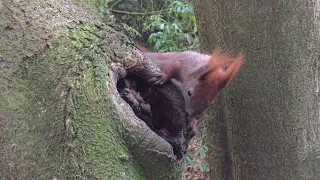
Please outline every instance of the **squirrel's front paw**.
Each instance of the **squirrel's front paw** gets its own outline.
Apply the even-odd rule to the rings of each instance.
[[[156,76],[149,79],[148,82],[153,85],[163,85],[168,79],[166,74],[162,73],[158,74]]]

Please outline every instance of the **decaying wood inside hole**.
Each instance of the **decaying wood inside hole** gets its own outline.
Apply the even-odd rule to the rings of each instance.
[[[151,86],[145,81],[139,77],[131,75],[123,78],[118,81],[117,86],[118,91],[121,97],[130,105],[137,117],[144,121],[153,131],[170,143],[177,158],[182,158],[186,151],[189,141],[191,137],[188,133],[188,126],[187,115],[185,111],[183,98],[173,84],[169,83],[162,86]]]

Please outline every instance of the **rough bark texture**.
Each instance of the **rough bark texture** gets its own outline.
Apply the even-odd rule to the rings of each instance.
[[[95,9],[92,1],[64,1],[50,0],[46,1],[0,1],[0,142],[0,178],[11,179],[161,179],[181,179],[180,163],[177,159],[170,144],[148,128],[146,124],[137,118],[126,102],[120,98],[116,88],[116,82],[120,75],[109,69],[110,63],[121,64],[123,70],[138,69],[140,74],[147,78],[152,76],[153,71],[160,71],[151,64],[145,63],[142,56],[136,51],[127,37],[119,31],[109,26],[99,23],[95,18]]]
[[[237,51],[243,50],[246,54],[246,61],[240,72],[230,85],[220,95],[214,108],[209,113],[208,135],[210,147],[210,173],[212,179],[222,179],[265,180],[269,179],[310,180],[320,179],[320,139],[319,66],[320,41],[319,30],[320,20],[319,16],[320,8],[319,1],[260,1],[242,0],[238,1],[224,0],[193,0],[200,33],[201,47],[205,52],[209,52],[215,47],[220,46]]]

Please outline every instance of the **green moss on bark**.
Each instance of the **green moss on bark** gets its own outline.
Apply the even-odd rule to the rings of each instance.
[[[70,114],[70,124],[74,124],[72,127],[76,139],[75,144],[81,144],[81,147],[75,148],[75,155],[78,156],[78,161],[81,168],[87,171],[82,173],[98,174],[107,179],[119,179],[122,177],[129,177],[135,179],[142,179],[141,172],[135,167],[140,167],[129,157],[131,156],[125,144],[123,134],[123,129],[117,121],[117,115],[111,101],[108,97],[109,93],[108,84],[110,80],[107,73],[107,68],[110,56],[113,51],[110,47],[100,46],[104,44],[103,31],[97,27],[90,27],[79,28],[73,30],[73,43],[77,48],[78,54],[83,55],[79,57],[80,62],[78,65],[80,73],[71,91]]]
[[[132,179],[143,179],[143,174],[139,166],[132,158],[123,139],[122,129],[117,120],[117,114],[112,102],[108,97],[109,93],[108,85],[109,80],[107,65],[114,54],[111,46],[106,46],[109,27],[92,23],[88,20],[82,21],[75,20],[78,14],[69,15],[45,19],[36,22],[32,21],[30,26],[24,26],[28,23],[18,17],[15,24],[17,29],[1,29],[4,35],[0,44],[1,70],[1,80],[0,105],[0,126],[2,130],[0,134],[1,159],[0,164],[0,177],[28,179],[32,177],[36,179],[51,179],[55,177],[59,179],[80,178],[119,179],[123,178]],[[25,4],[25,9],[22,2],[19,10],[27,10],[26,14],[30,15],[29,7],[39,6],[32,4]],[[68,11],[57,5],[52,7],[52,13],[56,10]],[[42,9],[36,9],[35,13],[41,13]],[[2,6],[2,10],[9,11]],[[56,21],[60,18],[61,24]],[[70,8],[76,8],[70,4]]]
[[[0,176],[9,179],[96,179],[179,179],[181,175],[180,163],[176,162],[171,145],[150,130],[147,125],[136,117],[130,108],[119,96],[110,75],[108,66],[113,62],[120,64],[127,70],[131,68],[132,72],[148,77],[153,77],[148,68],[155,70],[150,63],[145,63],[138,52],[133,50],[131,40],[122,33],[109,26],[100,23],[89,13],[94,13],[93,4],[84,5],[79,1],[62,1],[54,1],[0,2],[1,33],[0,51]],[[13,24],[15,28],[7,27],[7,22]]]
[[[69,30],[68,36],[60,37],[60,42],[45,48],[41,54],[25,58],[13,73],[18,77],[12,85],[5,110],[12,115],[11,124],[3,123],[6,130],[2,135],[6,135],[5,142],[6,149],[13,148],[5,153],[6,159],[1,165],[15,171],[14,176],[27,178],[31,176],[38,179],[48,179],[53,177],[62,178],[79,178],[83,177],[105,179],[119,179],[123,177],[131,179],[143,179],[139,167],[130,157],[130,153],[125,144],[122,134],[122,129],[119,125],[113,104],[108,97],[109,93],[108,84],[109,80],[107,67],[112,49],[108,47],[100,48],[104,40],[101,36],[105,30],[96,27],[80,24]],[[5,174],[9,176],[11,173]]]

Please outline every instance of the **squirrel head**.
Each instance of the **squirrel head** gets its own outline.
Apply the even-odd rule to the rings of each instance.
[[[244,57],[243,53],[239,53],[236,57],[232,57],[230,52],[223,52],[217,48],[212,54],[207,64],[201,67],[191,74],[190,78],[183,83],[177,84],[178,82],[173,79],[172,82],[181,89],[185,101],[186,111],[191,118],[196,116],[203,112],[213,102],[215,98],[219,93],[232,79],[236,74],[242,65],[244,61]]]

